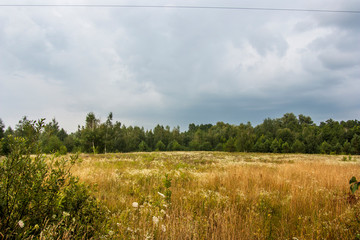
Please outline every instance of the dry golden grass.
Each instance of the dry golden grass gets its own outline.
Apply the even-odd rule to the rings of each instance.
[[[82,155],[83,162],[73,169],[73,173],[96,189],[95,196],[106,205],[111,213],[112,226],[108,235],[103,237],[117,239],[355,239],[360,232],[360,219],[359,204],[349,203],[349,178],[360,175],[359,157],[352,157],[352,161],[343,161],[343,156],[287,154],[224,153],[216,152],[157,152],[153,153],[140,153],[93,155]],[[165,173],[171,178],[171,187],[167,189],[165,182]],[[170,201],[162,196],[168,189],[172,193]],[[133,207],[132,202],[137,202],[139,206]]]

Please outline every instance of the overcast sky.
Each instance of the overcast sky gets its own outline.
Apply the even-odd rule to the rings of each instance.
[[[62,127],[71,132],[76,130],[78,124],[84,125],[86,114],[93,111],[104,122],[109,112],[113,112],[114,119],[128,125],[143,126],[149,130],[159,124],[173,127],[179,125],[182,131],[186,130],[189,123],[215,123],[219,121],[234,124],[250,122],[255,126],[268,117],[277,118],[288,112],[310,116],[315,121],[360,119],[360,13],[338,13],[244,10],[148,8],[13,7],[2,7],[0,9],[0,117],[6,126],[14,126],[25,115],[32,119],[47,118],[48,122],[55,117]],[[90,4],[183,5],[345,10],[360,10],[359,0],[305,0],[297,2],[281,0],[221,1],[204,0],[138,1],[114,1],[50,1],[59,4]],[[49,4],[49,1],[10,1],[0,1],[0,4]]]

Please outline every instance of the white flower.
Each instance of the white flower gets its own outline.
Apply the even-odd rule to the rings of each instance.
[[[137,208],[139,207],[137,206],[139,206],[137,202],[133,202],[132,205],[132,207]]]
[[[166,232],[166,226],[165,225],[161,225],[161,230],[164,232]]]
[[[114,232],[110,230],[108,233],[110,237],[111,236],[115,233]]]
[[[25,224],[24,223],[22,220],[19,220],[18,225],[21,227],[19,228],[23,228]]]
[[[152,235],[151,234],[147,232],[145,235],[145,240],[149,239],[153,239]]]
[[[63,212],[63,216],[66,217],[70,216],[70,214],[68,212],[64,211]]]
[[[165,195],[159,192],[158,193],[161,197],[165,198]]]
[[[157,225],[159,223],[159,219],[155,216],[153,216],[152,220],[155,225]]]

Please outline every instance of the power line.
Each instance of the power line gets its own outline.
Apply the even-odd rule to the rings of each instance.
[[[226,10],[237,10],[260,11],[277,11],[300,12],[309,12],[330,13],[350,13],[359,14],[360,10],[342,10],[320,9],[308,9],[286,8],[278,8],[256,7],[244,7],[222,6],[202,6],[180,5],[132,5],[110,4],[0,4],[0,7],[62,7],[85,8],[161,8],[166,9],[164,8],[173,9],[203,9]]]

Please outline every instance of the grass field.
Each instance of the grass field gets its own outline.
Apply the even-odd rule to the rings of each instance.
[[[275,154],[201,152],[156,152],[152,153],[139,153],[92,155],[81,155],[82,160],[72,172],[95,189],[93,193],[110,211],[110,224],[105,238],[116,239],[355,239],[360,232],[360,206],[355,199],[350,197],[349,181],[352,176],[360,177],[360,157],[356,156],[349,157],[330,155]]]

